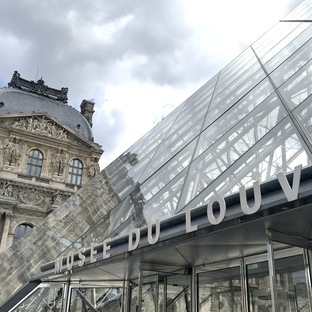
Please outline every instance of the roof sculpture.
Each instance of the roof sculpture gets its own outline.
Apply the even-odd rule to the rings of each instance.
[[[45,85],[45,83],[42,79],[42,78],[37,81],[38,82],[30,81],[29,81],[20,77],[20,74],[16,71],[14,71],[11,81],[8,85],[9,85],[9,87],[17,88],[23,91],[30,92],[39,95],[41,95],[53,100],[58,101],[65,103],[67,103],[68,99],[67,97],[68,89],[69,88],[61,88],[61,90],[54,89],[49,87]]]

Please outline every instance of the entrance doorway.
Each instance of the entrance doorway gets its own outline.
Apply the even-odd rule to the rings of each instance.
[[[115,312],[252,312],[306,312],[311,311],[311,287],[310,270],[308,250],[296,247],[291,247],[276,243],[277,248],[273,249],[270,262],[268,253],[222,262],[206,264],[180,271],[179,274],[159,272],[154,273],[141,271],[139,279],[132,281],[118,281],[118,286],[106,281],[94,283],[69,282],[65,284],[52,282],[41,284],[35,291],[13,308],[10,312],[30,312],[42,307],[46,312],[85,312],[89,311],[98,312],[108,311]],[[270,279],[273,273],[275,278]]]

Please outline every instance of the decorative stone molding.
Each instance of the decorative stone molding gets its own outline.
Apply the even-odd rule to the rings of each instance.
[[[6,197],[13,198],[15,199],[16,197],[15,192],[13,188],[13,185],[8,181],[6,181],[6,182],[2,184],[2,188],[0,190],[0,196],[2,196]]]
[[[59,191],[55,192],[52,196],[51,203],[53,206],[57,206],[63,203],[67,197]]]
[[[36,206],[44,204],[44,202],[43,204],[45,198],[41,192],[34,189],[32,190],[31,191],[26,189],[27,190],[21,191],[20,190],[19,197],[18,195],[20,201],[25,204],[30,205]]]
[[[14,123],[13,121],[12,127],[18,129],[35,133],[46,136],[68,141],[68,132],[64,129],[55,123],[50,120],[46,119],[44,115],[39,117],[31,116],[33,117],[28,117],[18,118]]]
[[[46,189],[46,190],[41,187],[39,188],[24,186],[16,183],[12,181],[0,181],[0,205],[1,203],[1,198],[5,199],[6,198],[17,200],[17,205],[22,204],[34,207],[32,209],[38,208],[41,211],[46,211],[52,208],[52,206],[57,206],[64,202],[68,198],[70,197],[72,193],[59,190],[55,191],[55,190]]]

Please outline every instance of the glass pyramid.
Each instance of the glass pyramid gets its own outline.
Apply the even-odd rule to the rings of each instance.
[[[190,97],[124,153],[101,172],[112,187],[118,203],[114,209],[80,238],[80,242],[94,241],[91,236],[99,242],[108,236],[115,237],[127,233],[132,226],[142,227],[158,219],[163,220],[183,211],[187,207],[192,209],[204,205],[210,197],[216,194],[225,196],[238,192],[239,186],[249,187],[256,180],[263,182],[274,178],[278,172],[289,173],[300,163],[303,167],[311,165],[312,161],[312,39],[312,23],[308,21],[312,14],[312,2],[305,1],[285,18],[291,22],[280,22],[272,28]]]

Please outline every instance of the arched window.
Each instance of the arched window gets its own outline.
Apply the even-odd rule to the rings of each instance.
[[[72,159],[70,163],[68,177],[68,183],[70,184],[77,185],[81,185],[82,177],[83,166],[81,161],[78,159]]]
[[[34,149],[29,152],[28,157],[27,166],[26,171],[27,175],[38,177],[40,176],[42,167],[43,160],[43,156],[41,152],[38,150]]]
[[[26,233],[27,232],[32,229],[32,226],[28,224],[20,224],[20,225],[16,227],[14,234],[13,240],[13,244],[15,244],[17,240],[23,237]]]

